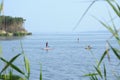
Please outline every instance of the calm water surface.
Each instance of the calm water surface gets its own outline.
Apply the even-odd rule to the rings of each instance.
[[[22,41],[24,51],[28,58],[29,58],[31,67],[31,75],[30,80],[39,80],[40,67],[40,63],[42,64],[43,78],[43,80],[90,80],[87,78],[82,76],[85,74],[90,72],[94,70],[94,66],[92,66],[97,64],[97,59],[99,60],[104,51],[105,51],[106,41],[111,35],[112,34],[106,33],[101,33],[93,32],[91,33],[68,33],[62,34],[64,33],[54,34],[34,34],[31,36],[22,37],[0,38],[1,39],[0,44],[2,47],[3,51],[3,56],[7,59],[9,60],[14,56],[19,53],[21,53],[21,49],[20,40]],[[118,68],[116,64],[120,63],[119,62],[111,51],[110,50],[111,62],[108,62],[107,58],[106,57],[105,61],[107,65],[108,75],[110,79],[108,80],[114,80],[113,73],[115,72],[120,73],[120,68]],[[22,57],[20,57],[13,63],[15,64],[22,68],[23,68],[23,61]],[[49,46],[51,48],[53,49],[47,51],[42,49],[45,48],[45,44],[48,40]],[[92,53],[84,48],[89,45],[90,45],[94,48],[90,50],[92,51]],[[111,39],[110,42],[116,47],[117,45],[114,39]],[[77,38],[79,38],[79,42],[78,43]]]

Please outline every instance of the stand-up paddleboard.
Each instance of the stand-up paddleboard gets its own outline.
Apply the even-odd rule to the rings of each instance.
[[[44,50],[52,50],[54,48],[45,47],[47,48],[41,48]]]
[[[89,50],[93,48],[92,47],[88,45],[85,49]]]
[[[85,47],[87,48],[84,48],[88,50],[93,49],[91,48]]]

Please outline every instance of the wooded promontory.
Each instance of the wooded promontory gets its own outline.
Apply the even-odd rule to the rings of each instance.
[[[25,18],[24,20],[22,17],[18,17],[4,16],[0,16],[0,36],[19,36],[30,35],[33,33],[28,32],[24,27]]]

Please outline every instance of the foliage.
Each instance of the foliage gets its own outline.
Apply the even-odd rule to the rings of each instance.
[[[3,9],[3,0],[2,1],[0,4],[0,15],[2,13]]]
[[[29,64],[28,58],[25,56],[25,54],[23,53],[23,49],[22,52],[20,54],[18,54],[15,56],[12,59],[8,61],[4,58],[2,56],[0,56],[0,59],[3,62],[3,64],[7,64],[3,67],[3,69],[0,71],[0,79],[11,80],[11,77],[13,80],[29,80],[29,77],[30,77],[30,65]],[[26,71],[24,71],[22,70],[19,67],[13,64],[13,62],[17,60],[18,57],[20,56],[23,56],[24,58],[25,69]],[[16,75],[16,74],[13,74],[12,70],[16,70],[18,73],[20,73],[21,75],[25,76],[24,78],[21,77],[22,76]],[[8,73],[3,73],[7,71],[9,71],[9,74]],[[10,68],[12,68],[10,69]],[[13,69],[11,70],[11,69]],[[22,46],[22,45],[21,45]],[[9,71],[10,70],[10,71]],[[26,72],[27,71],[27,72]]]
[[[26,19],[20,18],[22,17],[18,17],[4,16],[0,16],[0,29],[3,30],[10,32],[22,31],[20,30],[25,31],[24,27],[23,29],[23,24],[25,20]]]
[[[30,76],[30,64],[29,60],[25,54],[23,47],[23,45],[21,41],[20,40],[21,48],[21,53],[20,53],[16,55],[12,58],[9,60],[9,61],[2,57],[2,50],[0,47],[0,61],[2,61],[1,65],[2,64],[5,64],[5,66],[1,69],[0,74],[0,79],[7,80],[29,80]],[[16,61],[21,55],[23,57],[24,67],[23,65],[24,70],[23,70],[16,65],[15,66],[14,61]],[[42,63],[40,66],[40,80],[42,80]],[[20,75],[18,75],[14,74],[13,71],[13,70],[17,71],[17,72],[23,76],[22,78]],[[9,73],[6,73],[7,72]]]
[[[108,76],[107,78],[107,72],[105,64],[103,64],[102,70],[101,71],[100,67],[102,64],[101,63],[106,63],[104,62],[103,61],[103,60],[108,53],[109,55],[108,51],[109,53],[109,49],[106,49],[102,56],[101,57],[101,58],[98,63],[97,66],[94,66],[95,72],[92,72],[88,74],[83,75],[86,76],[90,78],[90,80],[107,80]],[[99,22],[111,32],[113,36],[111,37],[114,37],[118,43],[119,47],[120,45],[120,37],[118,33],[120,31],[117,30],[115,25],[114,24],[113,20],[111,21],[112,23],[111,27],[110,25],[108,25],[100,20],[98,20]],[[111,7],[114,11],[116,15],[120,18],[120,5],[119,4],[115,2],[115,0],[111,2],[110,0],[106,0],[106,1]],[[110,48],[113,52],[117,59],[120,60],[120,52],[119,48],[115,48],[110,44],[109,40],[106,41],[107,43],[110,47]],[[117,80],[120,80],[120,75],[115,75],[117,76],[113,76],[117,78]]]
[[[0,16],[0,21],[1,23],[0,24],[2,24],[6,23],[6,25],[11,25],[15,23],[24,23],[25,20],[24,19],[20,17],[16,17],[6,16]]]
[[[38,80],[42,80],[42,64],[40,64],[40,79]]]

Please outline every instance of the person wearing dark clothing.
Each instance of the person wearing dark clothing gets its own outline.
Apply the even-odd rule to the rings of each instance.
[[[79,42],[79,38],[77,38],[78,44]]]
[[[48,42],[46,42],[46,49],[48,46]]]

